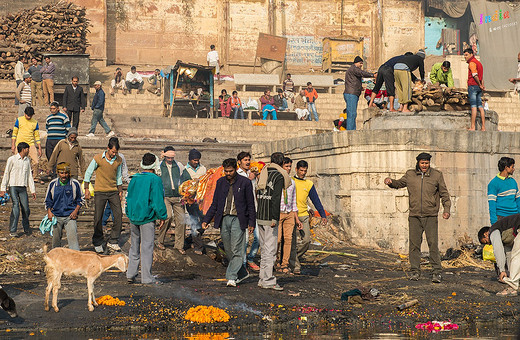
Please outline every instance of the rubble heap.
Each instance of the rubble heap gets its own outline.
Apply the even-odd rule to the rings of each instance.
[[[86,8],[64,2],[60,2],[55,4],[47,5],[28,10],[24,10],[14,14],[9,14],[0,18],[0,79],[12,79],[16,62],[21,55],[29,58],[38,57],[46,53],[83,54],[88,46],[86,35],[88,31],[89,21],[86,17]]]

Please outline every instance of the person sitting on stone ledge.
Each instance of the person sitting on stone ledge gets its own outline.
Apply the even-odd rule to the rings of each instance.
[[[148,83],[151,85],[148,87],[148,91],[159,96],[161,95],[161,85],[162,77],[160,74],[160,69],[155,69],[154,74],[148,78]]]
[[[263,114],[263,120],[266,120],[269,113],[271,114],[272,118],[272,120],[277,120],[277,112],[274,106],[274,99],[270,94],[270,90],[264,90],[264,95],[259,98],[261,105],[261,110]]]
[[[110,94],[113,95],[117,89],[121,89],[122,90],[124,95],[126,95],[126,85],[125,80],[122,75],[122,69],[119,67],[117,67],[115,72],[114,77],[111,81],[111,85]]]
[[[144,82],[141,75],[140,74],[136,72],[136,67],[132,66],[130,71],[127,73],[126,78],[126,88],[130,94],[132,89],[137,89],[138,93],[142,93]]]
[[[231,107],[229,103],[230,96],[225,89],[221,89],[221,94],[219,97],[219,102],[221,114],[221,117],[225,117],[229,119],[231,111]]]
[[[238,119],[238,115],[240,112],[240,119],[244,119],[244,114],[242,102],[238,96],[238,92],[233,90],[232,94],[232,98],[231,96],[228,100],[228,106],[233,110],[234,114],[234,119]]]
[[[280,111],[288,111],[288,103],[284,93],[282,89],[278,89],[277,91],[277,95],[276,95],[273,97],[275,109],[276,108]]]
[[[296,113],[299,120],[307,120],[308,116],[309,116],[309,112],[307,108],[307,104],[306,100],[305,92],[304,90],[300,90],[299,94],[295,97],[294,102],[294,109]]]

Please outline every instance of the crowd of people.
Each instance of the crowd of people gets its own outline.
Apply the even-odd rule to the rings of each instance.
[[[175,224],[173,249],[185,256],[187,248],[186,227],[190,228],[190,240],[195,254],[201,255],[206,251],[202,236],[210,224],[219,229],[228,262],[226,277],[228,286],[234,286],[248,277],[250,270],[259,272],[259,286],[267,289],[282,290],[275,277],[275,271],[285,274],[299,274],[301,270],[300,260],[309,248],[311,238],[310,219],[307,203],[309,198],[325,224],[326,214],[313,183],[305,178],[309,165],[304,159],[297,163],[294,177],[289,177],[294,163],[280,152],[272,153],[270,163],[262,167],[251,168],[251,156],[249,152],[241,152],[234,158],[223,160],[221,177],[217,180],[209,208],[204,215],[199,201],[189,202],[184,199],[180,189],[182,182],[200,179],[208,171],[201,163],[201,152],[195,149],[190,150],[186,166],[176,159],[175,147],[165,146],[160,158],[148,152],[144,155],[140,164],[141,172],[129,177],[126,161],[120,151],[118,137],[110,137],[106,150],[95,155],[85,170],[82,151],[77,141],[77,133],[66,115],[58,112],[50,115],[47,121],[52,136],[61,140],[51,139],[54,146],[47,165],[49,173],[55,176],[48,185],[45,197],[46,214],[39,229],[53,231],[52,247],[60,247],[65,232],[69,248],[79,250],[80,246],[77,234],[77,218],[86,200],[94,200],[94,209],[92,244],[97,253],[120,252],[123,209],[122,201],[126,201],[124,214],[130,219],[131,247],[129,252],[130,262],[127,278],[130,284],[135,281],[140,262],[142,284],[157,284],[151,273],[154,246],[163,251],[167,246],[168,229]],[[9,192],[12,202],[10,221],[10,235],[16,238],[19,217],[21,212],[24,234],[30,234],[28,192],[36,199],[34,172],[31,168],[31,154],[39,144],[37,122],[32,131],[22,131],[13,135],[14,155],[8,159],[0,187],[0,197]],[[104,234],[104,214],[112,215],[113,225],[109,235]],[[23,118],[31,122],[33,109],[28,107]],[[248,254],[248,232],[254,235],[251,249]],[[255,256],[261,248],[260,265],[255,263]],[[129,182],[125,199],[123,192],[123,181]],[[159,229],[157,239],[154,232],[157,225]],[[187,211],[190,220],[184,220]],[[78,181],[83,176],[83,185]],[[95,183],[91,184],[95,172]],[[24,138],[29,138],[30,145]]]

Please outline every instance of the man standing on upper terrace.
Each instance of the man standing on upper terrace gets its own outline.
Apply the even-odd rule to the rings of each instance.
[[[358,101],[362,91],[362,84],[361,77],[369,78],[373,78],[375,74],[362,70],[363,64],[363,59],[356,55],[353,65],[345,72],[345,82],[344,99],[346,103],[347,115],[346,130],[356,130],[356,124]]]
[[[470,131],[475,131],[476,127],[476,121],[477,109],[480,111],[482,124],[481,131],[485,131],[485,114],[482,102],[482,94],[485,89],[483,82],[483,66],[474,56],[472,48],[464,49],[464,57],[468,65],[468,97],[471,108],[471,124]]]

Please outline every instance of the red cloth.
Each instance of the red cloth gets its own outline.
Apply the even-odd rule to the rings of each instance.
[[[380,90],[377,94],[375,98],[379,98],[383,97],[383,98],[388,96],[387,93],[387,92],[385,89],[384,91]],[[372,95],[373,91],[367,88],[365,91],[364,95],[365,97],[368,96],[370,97]]]

